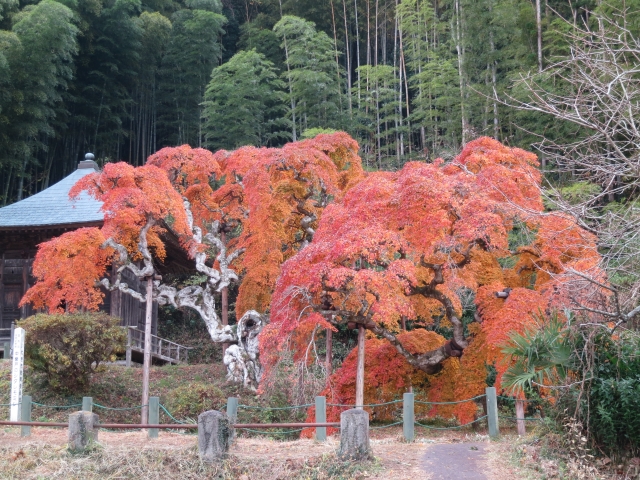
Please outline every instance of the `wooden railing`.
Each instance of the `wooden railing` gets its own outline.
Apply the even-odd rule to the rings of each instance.
[[[188,351],[193,349],[159,337],[155,335],[151,335],[151,353],[152,357],[164,362],[176,364],[181,363],[188,363]],[[127,348],[126,355],[127,365],[130,365],[132,352],[144,353],[144,346],[145,332],[133,327],[127,327]]]
[[[9,339],[10,339],[11,335],[11,328],[0,328],[0,340]]]
[[[11,332],[11,328],[0,328],[0,348],[2,351],[2,358],[7,359],[9,358]]]

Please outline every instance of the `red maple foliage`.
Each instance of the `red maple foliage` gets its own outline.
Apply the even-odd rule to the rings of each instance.
[[[38,282],[22,297],[21,304],[31,302],[35,308],[45,308],[52,312],[67,310],[73,312],[80,308],[97,310],[103,298],[98,281],[105,276],[107,267],[115,260],[121,262],[122,255],[134,261],[142,260],[145,254],[152,255],[161,260],[166,256],[165,246],[161,236],[165,229],[169,227],[186,239],[189,229],[180,195],[173,189],[164,171],[154,166],[133,167],[125,163],[106,164],[102,172],[88,175],[79,180],[69,193],[72,198],[86,190],[95,198],[103,202],[104,223],[101,228],[85,228],[66,233],[40,245],[38,252],[34,260],[33,271]],[[125,248],[117,256],[114,248],[116,244]]]
[[[500,361],[499,346],[511,332],[519,331],[531,321],[530,313],[550,308],[564,293],[560,274],[571,268],[582,271],[597,268],[598,259],[594,237],[560,215],[543,215],[536,156],[522,150],[505,147],[495,140],[483,138],[470,142],[453,162],[409,163],[399,172],[374,172],[347,193],[342,201],[327,206],[311,244],[285,263],[273,296],[271,322],[262,333],[261,351],[268,373],[276,352],[305,332],[298,348],[309,342],[314,323],[364,325],[373,337],[366,344],[375,353],[366,355],[365,404],[398,397],[412,381],[430,385],[425,395],[432,401],[465,399],[484,392],[487,365]],[[326,392],[334,403],[353,403],[355,361],[352,353],[332,378]],[[475,406],[472,402],[430,409],[430,413],[455,414],[462,422],[472,418]],[[469,311],[474,300],[478,307],[475,320],[463,317],[465,310]],[[410,320],[412,331],[402,332],[402,318]],[[510,287],[506,301],[494,294]],[[504,368],[499,366],[498,386]],[[430,336],[428,343],[423,337],[427,329]]]
[[[221,167],[224,182],[215,192],[216,201],[224,211],[226,224],[241,225],[241,233],[232,242],[233,247],[244,251],[238,265],[243,276],[236,304],[237,316],[252,309],[262,312],[269,311],[271,296],[283,262],[312,240],[319,218],[329,202],[338,200],[364,176],[356,142],[344,132],[319,135],[313,139],[290,143],[281,148],[264,148],[244,147],[232,152],[221,151],[214,154]]]

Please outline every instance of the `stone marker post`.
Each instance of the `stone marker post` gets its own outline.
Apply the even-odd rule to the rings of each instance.
[[[10,413],[10,421],[18,421],[20,415],[19,410],[22,399],[23,375],[24,356],[25,332],[23,328],[19,327],[12,330],[13,334],[12,353],[13,358],[11,380]]]
[[[198,417],[198,441],[199,455],[201,460],[206,463],[213,463],[222,460],[226,455],[229,449],[231,428],[229,420],[226,414],[213,410],[201,413]]]
[[[340,442],[339,457],[346,458],[357,460],[367,459],[371,457],[369,437],[369,414],[365,410],[358,408],[342,411],[340,425],[341,430],[340,437]]]
[[[98,430],[99,418],[97,414],[85,411],[78,411],[69,415],[68,448],[70,452],[79,453],[85,451],[98,441]]]

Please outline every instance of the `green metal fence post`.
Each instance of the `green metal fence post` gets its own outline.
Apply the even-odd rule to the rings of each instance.
[[[315,396],[315,423],[326,423],[326,397],[322,396]],[[326,441],[327,435],[326,427],[316,427],[316,441]]]
[[[149,397],[149,408],[148,423],[151,425],[159,425],[159,397]],[[158,438],[159,429],[155,428],[149,428],[148,431],[148,438]]]
[[[498,412],[497,401],[497,395],[495,387],[487,387],[486,390],[487,412],[487,418],[489,433],[490,438],[497,438],[499,435]]]
[[[93,406],[93,401],[92,397],[83,397],[82,402],[82,411],[91,412],[92,412]]]
[[[231,425],[235,424],[237,422],[238,402],[238,398],[234,397],[229,397],[227,403],[227,416]],[[235,430],[232,426],[230,430],[229,442],[233,442],[235,438]]]
[[[403,393],[403,433],[405,441],[409,442],[413,442],[415,438],[414,425],[415,421],[414,404],[414,393]]]
[[[32,397],[28,395],[23,395],[21,404],[20,409],[20,421],[25,422],[31,422],[32,401]],[[30,436],[31,432],[31,426],[21,426],[21,437]]]

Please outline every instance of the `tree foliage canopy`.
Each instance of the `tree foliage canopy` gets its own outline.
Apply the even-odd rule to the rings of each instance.
[[[239,342],[225,362],[235,369],[230,378],[244,378],[245,384],[260,381],[264,363],[268,379],[285,350],[293,349],[295,361],[313,361],[308,345],[317,340],[318,331],[363,325],[369,332],[368,347],[377,353],[366,356],[369,400],[391,397],[410,385],[424,386],[423,395],[433,400],[463,399],[483,392],[488,364],[497,370],[497,386],[507,366],[499,349],[514,332],[521,332],[533,322],[531,314],[560,308],[570,303],[597,306],[608,300],[605,290],[588,282],[577,290],[574,278],[598,278],[604,286],[595,237],[561,212],[544,213],[540,189],[541,177],[535,155],[485,137],[470,142],[452,162],[409,162],[399,172],[363,172],[356,141],[339,131],[276,148],[247,147],[214,153],[186,146],[166,148],[151,156],[145,166],[133,167],[124,163],[108,164],[102,172],[83,177],[71,191],[72,197],[85,190],[104,203],[105,221],[101,228],[81,229],[43,243],[33,265],[38,281],[22,300],[53,311],[97,308],[103,296],[99,288],[117,289],[146,300],[119,279],[124,268],[141,278],[154,277],[172,235],[192,260],[200,278],[182,287],[153,280],[153,296],[159,303],[196,310],[204,320],[214,341]],[[355,356],[352,352],[333,376],[327,392],[338,403],[351,402]],[[236,302],[237,333],[219,321],[216,294],[235,281],[239,286]],[[468,420],[474,406],[463,404],[442,411]],[[104,278],[109,264],[114,262],[115,278]],[[264,326],[261,314],[268,314],[271,322]]]
[[[347,193],[343,200],[327,206],[311,244],[285,263],[273,297],[270,323],[264,331],[263,353],[267,359],[277,359],[273,352],[295,339],[300,350],[308,342],[316,324],[328,329],[339,324],[364,325],[375,338],[387,341],[396,349],[386,354],[400,355],[414,368],[405,380],[421,371],[432,376],[456,365],[467,387],[456,386],[455,398],[464,398],[481,393],[484,383],[484,367],[501,359],[496,348],[531,321],[528,314],[562,304],[573,292],[565,291],[561,275],[572,270],[593,273],[599,266],[595,238],[563,215],[543,215],[539,187],[540,177],[535,156],[522,150],[508,148],[491,139],[483,138],[470,142],[453,162],[409,163],[399,172],[374,172]],[[334,376],[340,384],[356,375],[347,362]],[[468,325],[475,320],[463,317],[476,299],[478,324]],[[519,229],[528,231],[527,239],[514,245],[513,236]],[[507,300],[496,298],[496,292],[508,291]],[[329,388],[339,397],[352,393]],[[402,325],[408,323],[410,330],[401,334]]]

